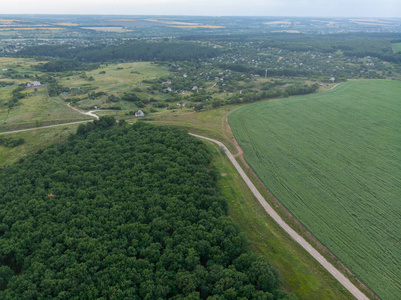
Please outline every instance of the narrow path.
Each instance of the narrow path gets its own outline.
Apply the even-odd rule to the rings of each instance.
[[[67,106],[72,109],[76,111],[81,114],[90,116],[96,118],[98,120],[99,120],[99,116],[95,114],[93,113],[97,111],[102,111],[100,110],[94,110],[86,112],[82,111],[77,108],[74,107],[69,104],[71,103],[68,103]]]
[[[35,130],[40,129],[55,127],[59,126],[63,126],[67,125],[83,123],[91,122],[94,120],[90,119],[92,120],[75,121],[77,122],[64,123],[60,124],[50,125],[38,127],[29,128],[25,129],[10,131],[4,132],[0,132],[0,135],[7,134],[17,133],[22,132]]]
[[[10,131],[4,132],[0,132],[0,135],[7,134],[17,133],[22,132],[35,130],[40,129],[48,128],[67,125],[83,123],[91,122],[94,120],[92,119],[88,120],[78,121],[74,122],[66,123],[51,125],[37,127],[25,129]],[[87,112],[82,111],[72,106],[68,102],[67,106],[72,109],[80,113],[80,114],[87,115],[93,117],[98,120],[99,120],[99,116],[95,114],[95,112],[100,111],[114,111],[112,110],[94,110]]]
[[[347,278],[335,267],[329,262],[310,244],[301,236],[287,224],[267,202],[243,170],[234,157],[224,144],[216,140],[195,134],[189,133],[191,135],[214,143],[223,149],[226,154],[238,172],[265,210],[281,228],[282,228],[300,245],[311,255],[334,277],[358,300],[369,300],[369,298],[364,294]]]
[[[340,83],[338,83],[336,84],[329,89],[330,90],[331,90],[337,87]]]
[[[215,87],[216,87],[217,83],[214,83],[214,85],[208,88],[206,88],[206,90],[211,89]]]

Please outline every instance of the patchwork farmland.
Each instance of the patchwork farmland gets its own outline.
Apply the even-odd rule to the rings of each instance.
[[[245,158],[268,188],[302,223],[309,230],[382,299],[399,299],[401,295],[401,224],[399,220],[401,209],[399,198],[401,189],[401,82],[380,80],[347,82],[327,92],[249,105],[232,113],[229,121],[237,140],[244,151]]]

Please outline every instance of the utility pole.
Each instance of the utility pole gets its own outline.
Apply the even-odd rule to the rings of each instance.
[[[265,80],[267,77],[267,68],[265,71]]]

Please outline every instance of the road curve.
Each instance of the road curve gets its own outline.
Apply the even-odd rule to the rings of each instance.
[[[369,300],[369,298],[364,294],[347,278],[336,268],[329,262],[310,244],[287,224],[267,202],[257,189],[230,152],[224,144],[216,140],[195,134],[189,133],[192,136],[212,142],[220,146],[220,147],[226,154],[236,169],[264,209],[274,220],[282,228],[300,245],[311,255],[331,274],[358,300]]]
[[[67,106],[72,109],[83,115],[87,115],[95,118],[98,120],[99,120],[99,116],[95,114],[94,113],[94,112],[99,111],[101,110],[94,110],[86,112],[82,111],[75,107],[71,106],[70,102],[69,104],[68,102]]]

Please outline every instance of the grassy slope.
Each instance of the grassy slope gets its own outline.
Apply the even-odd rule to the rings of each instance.
[[[322,242],[363,281],[384,299],[396,299],[401,296],[401,282],[400,277],[401,253],[400,224],[401,206],[398,200],[401,193],[401,117],[401,83],[392,81],[362,81],[345,83],[335,89],[324,93],[254,104],[234,112],[229,119],[233,130],[240,145],[243,149],[247,160],[261,179],[279,200]]]
[[[156,115],[152,115],[151,118],[153,119],[152,123],[159,125],[168,125],[177,126],[181,128],[187,129],[194,133],[214,138],[226,144],[230,150],[235,152],[235,148],[231,142],[231,140],[224,135],[222,129],[222,122],[223,116],[235,109],[241,106],[225,106],[217,109],[200,112],[194,112],[188,109],[166,110]]]
[[[61,123],[65,123],[73,121],[91,119],[90,117],[81,114],[67,107],[66,103],[57,98],[52,98],[48,97],[45,89],[39,89],[35,95],[34,91],[29,91],[30,96],[19,100],[19,105],[10,110],[5,106],[0,106],[0,131],[6,131],[16,129],[29,128],[41,125],[45,125]],[[11,88],[2,88],[1,90],[9,90]],[[0,102],[4,102],[7,100],[2,100]],[[4,95],[1,91],[0,95]]]
[[[11,92],[15,87],[0,88],[0,131],[7,131],[11,130],[35,127],[39,125],[45,125],[70,122],[80,120],[91,119],[90,117],[82,115],[67,107],[62,97],[48,97],[45,89],[41,89],[35,94],[33,90],[25,92],[31,96],[20,100],[20,104],[9,111],[7,107],[1,104],[6,103],[11,97]],[[167,69],[147,62],[139,62],[135,63],[113,64],[86,73],[88,77],[93,76],[96,80],[89,82],[78,75],[71,76],[68,81],[65,77],[60,82],[63,86],[70,87],[76,87],[87,85],[97,87],[96,91],[105,91],[108,95],[113,94],[118,95],[120,90],[126,90],[133,87],[139,87],[146,90],[146,86],[136,84],[145,79],[152,79],[167,74]],[[32,71],[31,65],[39,63],[28,59],[0,58],[0,69],[6,68],[15,70],[22,74],[34,75],[36,72]],[[116,105],[115,103],[106,103],[107,97],[103,97],[93,100],[87,99],[79,102],[78,107],[85,109],[90,109],[96,106],[104,108]],[[122,101],[119,105],[124,109],[117,114],[122,115],[128,112],[138,110],[134,103]],[[17,84],[32,81],[34,79],[10,79],[0,76],[0,79],[4,81],[13,81]],[[145,93],[139,93],[139,95],[149,99],[149,95]],[[99,74],[100,71],[106,71],[106,74]]]
[[[147,62],[137,62],[133,63],[112,64],[86,73],[87,77],[93,76],[95,80],[90,82],[82,78],[78,75],[71,76],[67,78],[63,78],[60,82],[61,85],[71,88],[77,88],[85,85],[89,85],[97,88],[95,92],[103,91],[110,95],[110,94],[121,95],[122,91],[137,87],[144,89],[147,85],[137,85],[144,80],[151,80],[167,74],[167,69]],[[97,106],[104,108],[116,105],[115,103],[105,103],[106,97],[95,99],[96,100],[87,99],[79,102],[77,106],[85,109]],[[121,105],[123,110],[135,110],[136,106],[132,103],[128,102],[120,102],[119,105]],[[149,95],[145,93],[138,93],[139,96],[143,96],[145,98],[149,98]],[[100,74],[98,73],[105,70],[106,74]]]
[[[14,148],[8,148],[0,145],[0,168],[3,168],[7,166],[17,162],[25,157],[29,154],[35,153],[38,150],[46,147],[52,144],[59,143],[65,140],[71,133],[75,133],[77,128],[80,124],[74,124],[66,126],[60,126],[51,128],[41,129],[13,134],[1,135],[5,137],[19,138],[23,138],[26,142],[22,145],[18,146]]]
[[[19,100],[19,105],[10,110],[4,104],[10,100],[12,91],[16,86],[0,88],[0,132],[17,129],[30,128],[40,125],[45,125],[70,122],[80,120],[91,119],[90,117],[82,115],[71,109],[61,100],[57,97],[49,98],[45,89],[39,89],[36,93],[32,90],[23,92],[29,95],[25,98]],[[32,76],[41,72],[32,71],[31,66],[40,63],[30,59],[22,59],[2,57],[0,60],[0,69],[12,69],[16,71],[20,74]],[[13,82],[17,84],[30,82],[36,80],[35,78],[13,79],[8,78],[3,75],[0,78],[2,81]]]

